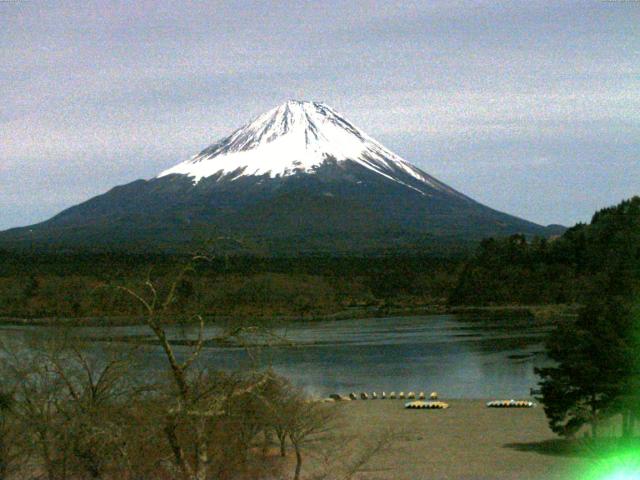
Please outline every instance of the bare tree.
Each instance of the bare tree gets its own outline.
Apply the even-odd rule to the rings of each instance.
[[[118,287],[141,304],[145,312],[145,322],[157,339],[165,354],[175,387],[175,405],[167,407],[163,430],[173,455],[177,467],[185,479],[205,480],[207,474],[208,454],[207,441],[205,435],[205,423],[210,414],[218,409],[220,405],[207,405],[203,411],[200,410],[203,396],[196,393],[188,374],[189,369],[200,354],[204,340],[204,319],[197,314],[194,318],[199,324],[198,337],[191,351],[183,362],[179,362],[166,332],[166,321],[172,305],[175,301],[178,287],[183,281],[186,275],[194,269],[194,263],[205,257],[194,257],[178,274],[170,286],[163,299],[149,276],[144,284],[146,292],[139,292],[124,286]],[[193,462],[189,461],[185,448],[178,436],[179,420],[186,414],[199,417],[194,426],[194,446],[195,458]]]
[[[94,348],[92,353],[74,338],[62,335],[43,339],[37,336],[31,339],[30,345],[20,347],[15,345],[9,353],[5,352],[3,365],[5,371],[13,380],[15,400],[11,411],[27,440],[23,451],[33,453],[39,469],[44,469],[48,479],[63,479],[72,476],[103,478],[107,473],[117,470],[121,463],[121,445],[124,440],[122,433],[125,419],[122,413],[136,402],[135,389],[130,381],[131,358],[108,348],[98,353]]]
[[[137,291],[125,286],[118,287],[136,300],[144,308],[146,325],[151,329],[165,354],[173,384],[167,400],[163,431],[173,456],[174,463],[182,478],[192,480],[206,480],[209,476],[211,464],[212,442],[216,437],[210,433],[222,416],[229,415],[229,400],[241,398],[257,389],[267,381],[267,375],[253,376],[250,381],[236,382],[227,382],[222,389],[219,382],[213,381],[207,370],[197,367],[196,362],[200,355],[205,342],[204,333],[204,318],[200,315],[193,315],[187,320],[198,324],[197,338],[192,342],[190,351],[180,361],[167,332],[167,327],[177,315],[171,309],[176,300],[177,290],[189,273],[194,272],[196,262],[209,260],[203,256],[194,256],[191,261],[180,270],[164,293],[148,277],[144,284],[143,291]],[[225,333],[224,338],[238,337],[249,329],[243,327],[232,329]],[[179,434],[188,425],[188,435]]]
[[[259,393],[265,413],[266,419],[266,426],[272,430],[275,434],[278,441],[279,452],[281,457],[286,457],[286,444],[289,433],[289,429],[291,425],[290,416],[291,404],[297,399],[300,394],[286,379],[271,373],[267,381],[261,389]]]
[[[308,400],[303,395],[299,394],[291,397],[285,406],[285,412],[289,419],[286,427],[290,441],[295,452],[296,460],[294,476],[294,480],[299,480],[302,467],[302,463],[303,459],[302,455],[304,445],[315,440],[317,441],[317,437],[330,431],[333,425],[332,424],[335,419],[336,411],[334,406]]]
[[[13,415],[13,410],[15,406],[15,400],[12,392],[2,390],[0,393],[0,480],[6,480],[13,474],[20,470],[25,459],[24,445],[22,445],[22,433]]]
[[[137,388],[131,381],[131,370],[133,361],[131,355],[105,349],[97,356],[95,352],[89,353],[84,345],[73,341],[68,345],[64,345],[61,350],[55,350],[49,353],[48,361],[51,369],[63,384],[64,402],[59,407],[59,413],[64,419],[75,468],[94,479],[103,478],[108,472],[119,468],[122,452],[119,446],[124,442],[123,433],[123,423],[128,406],[136,403]]]
[[[37,463],[36,468],[43,470],[48,480],[62,480],[68,477],[68,466],[70,455],[64,425],[58,412],[62,398],[61,393],[62,385],[47,368],[39,353],[15,344],[9,345],[3,342],[3,376],[12,386],[14,394],[14,402],[11,412],[23,432],[25,453],[34,457]]]

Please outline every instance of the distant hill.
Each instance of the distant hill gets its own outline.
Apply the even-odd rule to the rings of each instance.
[[[607,288],[614,288],[617,283],[622,289],[629,285],[640,284],[640,197],[636,196],[613,207],[603,209],[594,214],[589,224],[579,224],[565,231],[560,237],[548,241],[541,239],[529,242],[519,235],[501,239],[487,239],[482,242],[476,255],[467,263],[449,299],[452,304],[467,305],[570,303],[583,301],[587,296],[598,294],[598,286],[603,278],[607,279]]]
[[[317,253],[341,254],[394,251],[442,251],[460,249],[489,236],[523,235],[549,237],[563,233],[563,226],[546,227],[488,208],[446,185],[393,153],[323,103],[290,101],[267,112],[190,159],[162,172],[154,179],[137,181],[118,187],[66,210],[45,222],[0,233],[0,247],[67,249],[151,251],[187,251],[206,239],[224,236],[240,239],[254,251],[290,255]]]

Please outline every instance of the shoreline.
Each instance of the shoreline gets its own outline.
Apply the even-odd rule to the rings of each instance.
[[[547,305],[514,305],[492,306],[463,306],[427,305],[418,307],[362,308],[355,308],[327,314],[300,316],[277,315],[270,316],[232,315],[205,316],[205,323],[209,324],[251,320],[256,322],[275,326],[296,323],[311,323],[324,321],[390,317],[401,316],[423,316],[452,314],[494,317],[509,315],[553,323],[560,317],[565,318],[570,318],[575,316],[579,307],[575,305],[557,304]],[[64,318],[47,316],[30,318],[0,315],[0,325],[35,326],[66,326],[71,327],[96,326],[107,327],[144,325],[144,318],[127,316],[123,317],[115,316]]]

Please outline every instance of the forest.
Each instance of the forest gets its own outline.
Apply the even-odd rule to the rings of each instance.
[[[603,209],[595,213],[589,224],[579,224],[569,229],[561,236],[552,240],[538,239],[528,240],[521,236],[514,236],[504,239],[487,239],[481,243],[475,255],[465,263],[454,289],[450,292],[449,301],[453,304],[487,305],[512,303],[527,304],[582,303],[599,288],[601,278],[612,272],[627,279],[640,279],[640,197],[635,197],[616,206]]]
[[[390,308],[446,304],[448,293],[454,285],[462,260],[454,258],[406,257],[350,258],[313,257],[289,258],[226,257],[207,256],[196,263],[195,268],[180,282],[174,309],[182,313],[196,312],[206,315],[281,316],[308,318],[316,316],[352,312],[358,309],[386,311]],[[160,285],[166,285],[191,257],[110,254],[18,256],[7,252],[0,254],[2,267],[0,274],[0,316],[28,318],[59,317],[69,318],[134,316],[141,312],[115,287],[139,284],[149,278]]]
[[[227,255],[217,249],[198,252],[203,257],[178,285],[175,310],[186,314],[197,312],[206,316],[276,316],[308,319],[330,315],[381,314],[435,308],[439,311],[461,306],[581,305],[605,272],[614,269],[622,275],[637,278],[640,268],[640,197],[635,197],[616,206],[597,211],[589,224],[578,224],[554,239],[528,238],[521,235],[483,240],[473,253],[442,257],[395,254],[371,257],[312,256],[294,258]],[[47,254],[36,252],[0,251],[0,316],[12,318],[48,318],[129,317],[139,315],[140,309],[123,296],[117,287],[137,285],[150,278],[159,285],[168,284],[182,266],[190,262],[191,256],[126,254],[121,252]]]

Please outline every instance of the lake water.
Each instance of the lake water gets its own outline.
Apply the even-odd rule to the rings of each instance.
[[[366,391],[438,391],[442,398],[512,398],[529,397],[530,388],[535,388],[538,380],[532,369],[549,363],[543,352],[543,342],[551,327],[526,320],[513,318],[487,319],[476,317],[449,315],[423,316],[325,321],[304,324],[294,324],[275,332],[282,338],[286,338],[292,344],[250,350],[251,356],[243,348],[207,346],[203,351],[200,361],[211,368],[231,369],[250,364],[257,354],[261,365],[268,365],[310,393],[320,395]],[[82,335],[100,337],[107,332],[111,335],[143,335],[148,332],[146,327],[121,327],[108,329],[94,328],[78,328]],[[163,368],[165,360],[160,349],[154,346],[145,348],[142,354],[147,368]],[[170,330],[173,338],[193,338],[196,330],[177,327]],[[32,328],[3,326],[4,334],[23,332]],[[207,338],[219,334],[218,327],[207,327]],[[177,347],[178,352],[183,355],[189,347]]]

